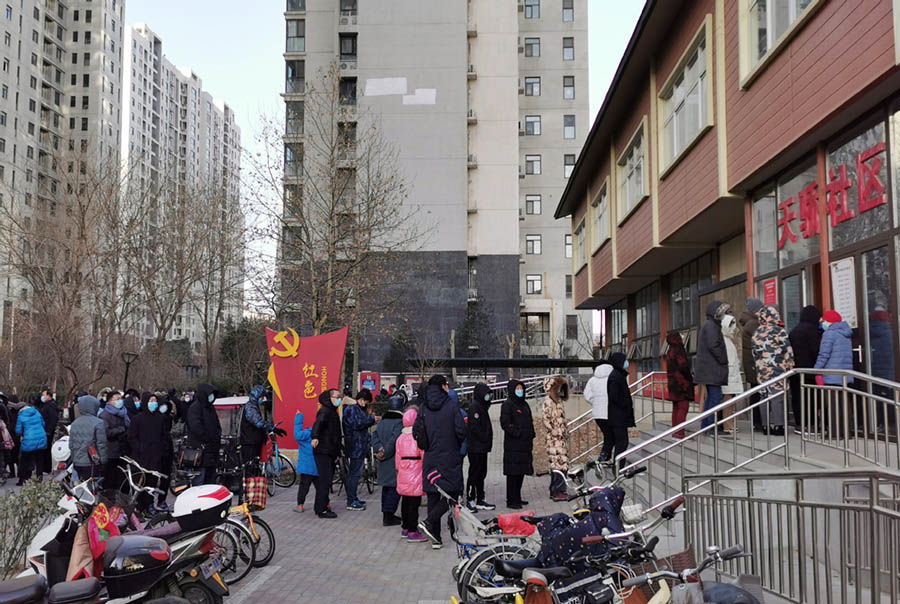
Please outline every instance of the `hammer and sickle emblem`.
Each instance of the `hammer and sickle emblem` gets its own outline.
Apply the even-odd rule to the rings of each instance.
[[[298,356],[298,351],[300,344],[300,338],[294,329],[288,328],[293,338],[293,343],[288,342],[287,331],[282,331],[276,334],[273,339],[275,343],[280,344],[284,348],[280,350],[273,346],[269,352],[270,356],[277,356],[281,358],[294,357]]]

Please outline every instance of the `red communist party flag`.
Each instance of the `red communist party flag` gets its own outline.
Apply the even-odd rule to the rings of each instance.
[[[275,400],[274,411],[275,420],[289,434],[281,440],[281,446],[286,449],[297,449],[297,444],[293,437],[294,416],[298,411],[304,413],[304,428],[313,425],[318,408],[318,397],[324,390],[340,388],[342,368],[349,328],[344,328],[327,334],[302,338],[292,328],[278,333],[267,328],[266,332],[270,364],[268,379],[272,386]]]

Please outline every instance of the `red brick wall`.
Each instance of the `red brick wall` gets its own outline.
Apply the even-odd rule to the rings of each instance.
[[[613,247],[610,239],[590,258],[590,268],[592,276],[593,289],[597,291],[611,281],[613,277],[612,254]]]
[[[739,89],[738,2],[726,2],[725,25],[726,52],[728,180],[730,186],[743,180],[771,160],[778,153],[858,93],[894,69],[892,0],[867,0],[854,2],[826,1],[790,42],[744,91]]]
[[[622,119],[617,121],[623,125],[617,132],[615,136],[615,151],[617,159],[630,141],[632,136],[640,124],[645,115],[649,117],[650,106],[649,73],[641,90],[627,93],[634,97],[635,104],[631,115]],[[647,148],[646,137],[650,133],[645,133],[645,148]],[[651,158],[653,163],[655,164],[655,158]],[[648,153],[648,157],[652,154]]]
[[[587,264],[574,276],[574,290],[573,294],[574,302],[576,306],[582,303],[589,297],[591,292],[588,291],[588,275]]]
[[[717,134],[715,122],[715,100],[708,110],[713,118],[714,124],[680,160],[659,184],[659,205],[660,239],[663,241],[713,203],[718,198],[718,183]],[[683,53],[693,41],[707,14],[714,15],[715,0],[706,0],[694,3],[685,3],[686,9],[680,19],[679,24],[659,46],[660,51],[657,57],[657,84],[661,88],[672,73]],[[707,81],[713,88],[713,95],[717,94],[714,71],[707,73]],[[718,52],[712,35],[713,52]]]
[[[641,205],[617,231],[617,256],[619,271],[621,272],[642,256],[651,250],[653,243],[652,216],[652,208],[651,199],[646,199]]]

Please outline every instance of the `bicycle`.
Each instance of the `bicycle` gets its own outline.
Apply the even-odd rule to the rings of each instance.
[[[370,495],[373,494],[377,481],[377,467],[373,449],[370,445],[368,452],[368,455],[365,457],[362,478],[362,482],[364,482],[367,490]]]
[[[269,441],[272,446],[272,450],[271,455],[266,458],[264,462],[263,473],[267,480],[267,492],[269,496],[275,496],[275,487],[290,488],[295,484],[296,478],[295,467],[289,458],[279,452],[277,437],[274,432],[269,432]]]
[[[255,541],[256,557],[252,567],[259,568],[265,566],[273,559],[275,552],[275,536],[270,526],[260,517],[252,513],[247,502],[229,509],[229,519],[235,520],[246,526]]]

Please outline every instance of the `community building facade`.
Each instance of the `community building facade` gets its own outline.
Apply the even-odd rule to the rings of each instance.
[[[575,248],[573,272],[576,308],[602,309],[604,322],[603,354],[624,350],[638,374],[662,368],[666,333],[678,329],[693,353],[706,302],[713,299],[730,302],[738,315],[748,295],[780,308],[788,330],[797,324],[803,305],[837,309],[854,329],[855,368],[891,380],[896,374],[898,254],[900,250],[900,207],[895,179],[900,165],[891,144],[900,140],[900,5],[892,0],[848,1],[824,0],[705,0],[693,2],[647,2],[555,215],[570,220]]]

